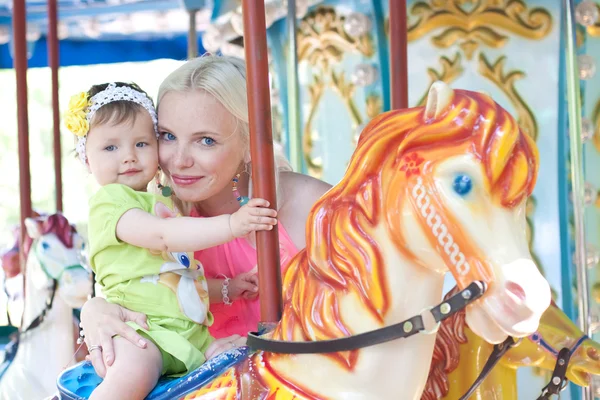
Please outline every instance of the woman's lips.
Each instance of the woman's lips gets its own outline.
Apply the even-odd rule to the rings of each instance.
[[[197,182],[204,177],[202,176],[189,176],[175,175],[171,175],[171,177],[173,181],[176,185],[181,186],[191,185]]]

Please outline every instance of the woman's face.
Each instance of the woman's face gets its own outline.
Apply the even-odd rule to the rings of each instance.
[[[231,180],[236,174],[243,160],[246,149],[240,133],[236,131],[237,121],[233,115],[227,111],[225,107],[207,92],[197,90],[190,92],[169,92],[161,99],[158,113],[160,137],[159,142],[159,162],[165,173],[171,177],[176,195],[182,200],[188,202],[200,202],[221,194],[226,189],[231,196]]]

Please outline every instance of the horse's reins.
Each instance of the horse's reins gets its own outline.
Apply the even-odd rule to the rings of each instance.
[[[547,351],[556,357],[556,361],[551,380],[542,390],[541,394],[536,400],[548,400],[553,395],[559,395],[561,391],[565,388],[568,381],[566,374],[571,355],[575,352],[580,345],[588,338],[586,334],[580,337],[574,345],[570,348],[562,348],[559,352],[549,345],[537,332],[528,337],[529,339],[541,346]],[[504,342],[493,346],[493,350],[479,375],[469,389],[459,400],[467,400],[481,384],[489,374],[500,359],[512,348],[518,345],[522,339],[515,341],[512,337],[508,337]]]
[[[479,298],[485,293],[486,287],[485,283],[480,281],[473,281],[468,287],[454,295],[447,300],[433,307],[428,307],[421,313],[399,323],[371,331],[347,337],[321,341],[299,342],[293,342],[273,340],[260,337],[258,332],[249,332],[247,339],[247,345],[254,350],[260,350],[274,353],[293,354],[308,354],[331,353],[346,351],[350,351],[391,341],[410,337],[418,333],[435,333],[442,321],[462,310]],[[434,328],[427,330],[423,316],[428,310],[431,314],[436,324]]]
[[[543,388],[540,397],[536,400],[548,400],[552,394],[559,395],[561,391],[565,388],[568,382],[566,375],[567,370],[571,357],[583,342],[589,338],[584,333],[571,348],[563,347],[560,351],[556,351],[553,347],[544,341],[538,333],[534,333],[530,338],[556,357],[556,361],[550,382]]]
[[[21,335],[22,335],[33,330],[42,324],[45,318],[52,307],[58,285],[58,281],[55,279],[51,279],[53,280],[51,295],[47,298],[45,306],[41,313],[23,330],[21,326],[16,332],[15,337],[11,343],[7,345],[5,355],[2,364],[8,362],[0,371],[0,379],[1,379],[14,359],[19,346]]]
[[[259,332],[249,332],[247,339],[247,345],[253,350],[284,354],[321,354],[354,350],[412,336],[418,333],[435,333],[442,321],[462,310],[479,298],[485,293],[486,287],[483,282],[475,281],[466,288],[434,307],[426,308],[425,311],[430,311],[436,323],[434,329],[426,330],[423,315],[419,314],[397,324],[360,334],[331,340],[307,342],[291,342],[268,339],[260,336]],[[551,380],[543,389],[537,400],[548,400],[552,395],[560,393],[565,387],[568,382],[566,374],[571,356],[588,336],[584,335],[570,348],[563,348],[559,352],[547,343],[536,333],[529,337],[557,357]],[[504,342],[494,345],[493,350],[481,372],[472,385],[459,400],[467,400],[481,384],[493,369],[500,359],[512,348],[518,345],[522,339],[515,340],[509,336]]]

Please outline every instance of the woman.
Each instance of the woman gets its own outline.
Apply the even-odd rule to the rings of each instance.
[[[163,185],[172,187],[180,207],[186,215],[206,217],[235,212],[251,193],[249,136],[245,65],[243,61],[232,57],[204,56],[189,61],[169,75],[160,87],[157,101],[160,138],[159,145],[159,159],[163,174]],[[256,329],[260,316],[257,296],[256,255],[253,236],[196,253],[195,257],[202,263],[208,280],[211,306],[215,321],[210,331],[217,339],[206,352],[207,357],[243,343],[247,332]],[[282,269],[300,249],[305,248],[305,223],[311,207],[331,186],[323,182],[291,171],[282,154],[276,154],[279,232]],[[101,345],[90,353],[90,357],[96,371],[102,378],[114,359],[112,336],[120,335],[142,347],[146,346],[145,341],[123,322],[132,320],[145,327],[145,316],[106,302],[101,298],[94,298],[86,303],[81,314],[87,345]]]

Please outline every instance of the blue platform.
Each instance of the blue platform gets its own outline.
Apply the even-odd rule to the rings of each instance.
[[[208,361],[196,370],[180,378],[162,378],[152,392],[148,395],[147,400],[164,400],[178,398],[201,388],[209,383],[229,368],[247,359],[251,353],[248,347],[241,347],[223,353]],[[88,399],[94,389],[101,383],[102,379],[97,375],[90,362],[82,362],[64,371],[58,378],[57,385],[62,400],[83,400]]]

